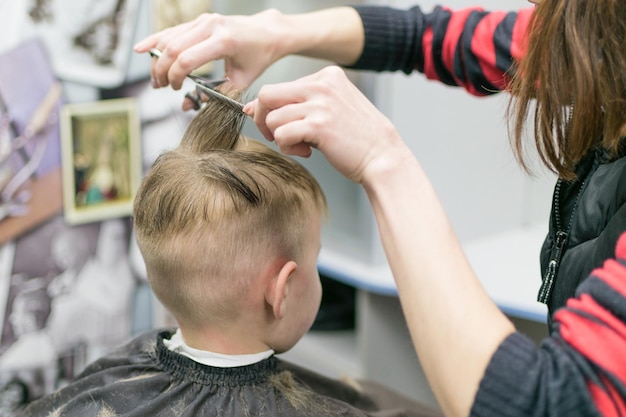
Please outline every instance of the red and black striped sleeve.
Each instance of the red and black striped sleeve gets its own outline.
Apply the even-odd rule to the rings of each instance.
[[[597,416],[626,417],[626,232],[619,239],[616,250],[616,259],[608,260],[580,285],[575,298],[569,299],[565,307],[555,312],[552,335],[536,348],[532,342],[518,333],[507,338],[494,354],[480,385],[472,411],[472,416],[520,416],[525,415],[566,416]]]
[[[594,271],[591,278],[581,286],[575,299],[570,299],[566,307],[556,312],[554,316],[561,338],[587,360],[594,371],[585,381],[595,403],[603,416],[626,416],[626,234],[618,241],[617,254],[618,259],[605,262],[604,266]]]
[[[503,90],[508,82],[507,74],[525,52],[525,33],[534,8],[528,8],[513,12],[498,11],[488,12],[476,7],[454,11],[443,7],[435,7],[431,13],[425,13],[417,6],[404,10],[378,6],[354,6],[361,17],[364,26],[365,44],[360,59],[350,68],[377,71],[402,71],[408,74],[414,71],[423,72],[427,78],[449,85],[462,87],[474,95],[487,95]]]

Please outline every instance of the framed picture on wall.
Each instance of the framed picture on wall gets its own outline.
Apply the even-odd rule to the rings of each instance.
[[[64,212],[66,221],[73,225],[132,215],[133,198],[142,176],[142,165],[140,151],[140,124],[137,105],[134,98],[121,98],[86,103],[66,104],[61,111],[61,138]]]

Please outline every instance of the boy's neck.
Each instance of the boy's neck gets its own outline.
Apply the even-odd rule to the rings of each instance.
[[[205,328],[201,330],[191,329],[181,326],[180,329],[184,342],[190,347],[194,349],[229,355],[236,355],[255,354],[269,350],[271,347],[256,338],[254,332],[243,332],[227,331]]]

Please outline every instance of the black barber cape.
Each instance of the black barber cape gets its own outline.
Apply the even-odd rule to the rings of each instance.
[[[200,364],[165,347],[163,340],[171,337],[175,330],[150,331],[139,336],[111,354],[92,363],[69,385],[50,395],[34,402],[18,413],[19,417],[41,417],[48,416],[63,417],[174,416],[178,417],[221,416],[373,416],[380,417],[410,416],[433,417],[441,414],[369,381],[361,381],[349,384],[325,377],[287,362],[274,356],[252,365],[230,368],[217,368]]]

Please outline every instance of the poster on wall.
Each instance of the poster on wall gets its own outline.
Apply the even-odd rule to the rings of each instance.
[[[89,363],[115,347],[130,337],[132,324],[131,315],[132,298],[135,282],[127,257],[130,226],[128,219],[117,219],[71,227],[64,222],[63,216],[59,215],[19,238],[0,247],[0,416],[11,416],[19,407],[59,388],[69,381]]]
[[[212,4],[210,0],[152,0],[152,33],[193,20],[202,14],[211,12],[212,8]],[[210,61],[194,71],[194,73],[199,75],[212,73],[214,64]]]
[[[153,31],[159,31],[194,19],[203,13],[207,13],[211,11],[211,0],[152,0],[153,14]]]
[[[62,203],[61,161],[59,115],[63,100],[60,84],[54,77],[44,43],[37,39],[31,39],[0,55],[0,244],[11,240],[61,211]]]
[[[20,22],[18,36],[22,39],[37,37],[43,39],[50,53],[55,74],[61,79],[104,88],[112,88],[121,85],[126,79],[137,22],[139,7],[142,0],[28,0],[21,2],[22,6],[14,6],[10,11],[14,16],[4,16],[7,21]]]

